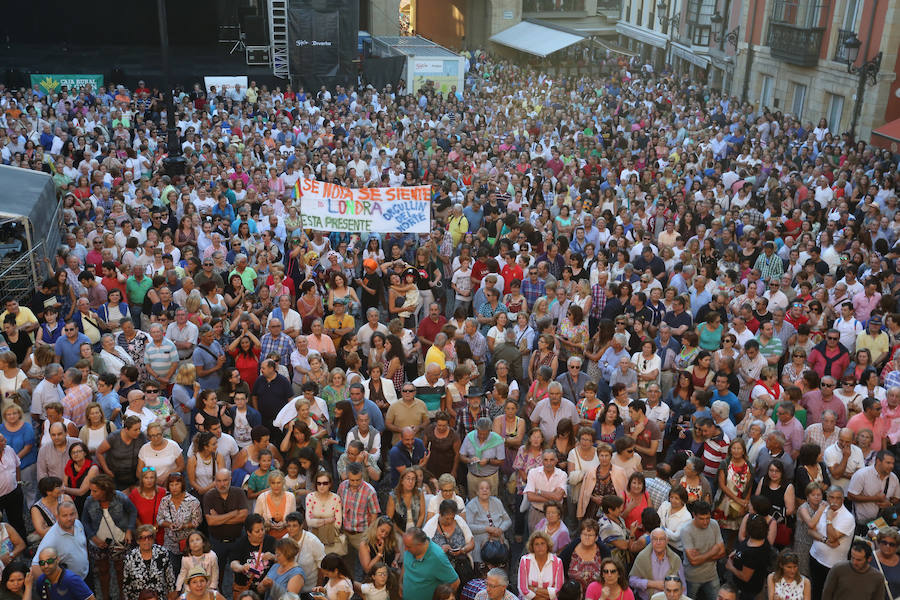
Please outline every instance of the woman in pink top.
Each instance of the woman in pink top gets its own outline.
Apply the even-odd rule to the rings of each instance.
[[[628,585],[624,567],[617,560],[610,558],[606,558],[601,563],[601,581],[592,582],[587,588],[585,595],[585,600],[598,600],[602,598],[605,600],[634,600],[634,595]]]
[[[545,590],[550,598],[555,598],[557,592],[562,586],[564,582],[564,568],[561,559],[550,551],[552,547],[552,540],[546,532],[536,531],[531,534],[526,544],[527,553],[521,557],[518,572],[518,586],[520,600],[532,600],[538,596],[538,590]]]

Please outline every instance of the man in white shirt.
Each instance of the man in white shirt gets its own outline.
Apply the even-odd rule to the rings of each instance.
[[[840,310],[842,315],[833,322],[832,328],[838,331],[840,335],[840,341],[853,356],[855,350],[857,335],[864,329],[862,324],[855,316],[852,302],[848,301],[841,304]]]
[[[772,278],[769,282],[769,287],[763,295],[769,302],[768,307],[771,312],[778,309],[786,310],[788,303],[788,298],[780,289],[780,280],[776,278]]]
[[[832,484],[840,487],[846,491],[853,475],[865,466],[864,457],[860,448],[853,444],[854,434],[850,428],[842,428],[839,433],[837,442],[827,447],[824,452],[823,458],[830,475]]]
[[[218,440],[216,452],[224,457],[225,469],[231,469],[232,460],[241,449],[234,437],[222,431],[221,423],[216,418],[206,418],[207,431],[213,434]],[[188,445],[188,458],[194,454],[194,444]]]
[[[530,504],[528,516],[529,522],[529,530],[533,531],[540,520],[544,518],[544,507],[547,502],[562,502],[566,496],[567,474],[556,467],[557,459],[555,451],[551,449],[545,449],[542,454],[542,467],[535,467],[528,472],[524,493]]]
[[[291,300],[289,295],[285,294],[279,297],[277,310],[273,310],[268,319],[267,324],[273,319],[281,319],[283,332],[287,335],[292,338],[300,333],[302,325],[302,320],[298,312],[291,308]]]
[[[854,504],[855,517],[858,523],[865,524],[876,518],[881,507],[892,505],[900,501],[900,480],[893,472],[895,461],[894,455],[889,450],[880,450],[876,455],[874,464],[860,469],[852,476],[847,491],[847,496]]]

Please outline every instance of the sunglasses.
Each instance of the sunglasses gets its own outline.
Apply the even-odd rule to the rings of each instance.
[[[820,387],[831,388],[835,387],[835,384],[826,383],[822,383]]]
[[[603,569],[602,572],[604,574],[614,574],[618,575],[618,570],[616,569]]]
[[[52,565],[56,562],[57,558],[53,557],[55,558],[50,558],[38,561],[39,566],[45,566]]]
[[[828,336],[826,339],[830,341],[838,341],[839,339],[839,337]]]
[[[316,484],[318,486],[326,486],[330,485],[330,482],[326,481],[317,481]]]
[[[891,547],[897,547],[899,543],[895,542],[886,540],[880,540],[879,543],[881,545],[885,545]]]
[[[150,466],[146,466],[142,468],[142,473],[144,473],[150,471],[156,472],[155,471],[155,467]]]
[[[147,534],[149,535],[144,535],[138,536],[138,540],[144,541],[147,540],[151,540],[155,537],[151,534]]]
[[[159,393],[159,389],[151,388],[146,388],[145,391],[145,393]]]

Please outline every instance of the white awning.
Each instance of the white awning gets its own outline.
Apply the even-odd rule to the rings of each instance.
[[[584,40],[586,36],[577,35],[526,21],[523,21],[491,37],[489,41],[496,43],[543,58],[555,52]]]
[[[620,21],[616,25],[616,31],[621,34],[649,45],[659,48],[665,48],[667,40],[666,36],[649,29],[632,25],[626,22]]]
[[[697,54],[690,49],[674,42],[671,46],[672,54],[702,69],[706,69],[709,65],[709,60],[708,56]]]

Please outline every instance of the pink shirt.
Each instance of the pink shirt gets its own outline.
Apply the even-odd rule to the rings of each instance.
[[[852,302],[854,309],[856,318],[861,321],[868,321],[872,312],[877,306],[882,296],[877,290],[871,297],[867,296],[864,291],[853,296]]]
[[[886,420],[882,417],[877,418],[874,425],[872,424],[863,412],[851,417],[846,426],[856,433],[862,429],[867,428],[873,430],[874,438],[871,449],[876,452],[882,449],[882,441],[887,432],[887,427]],[[882,403],[883,407],[887,403]]]

